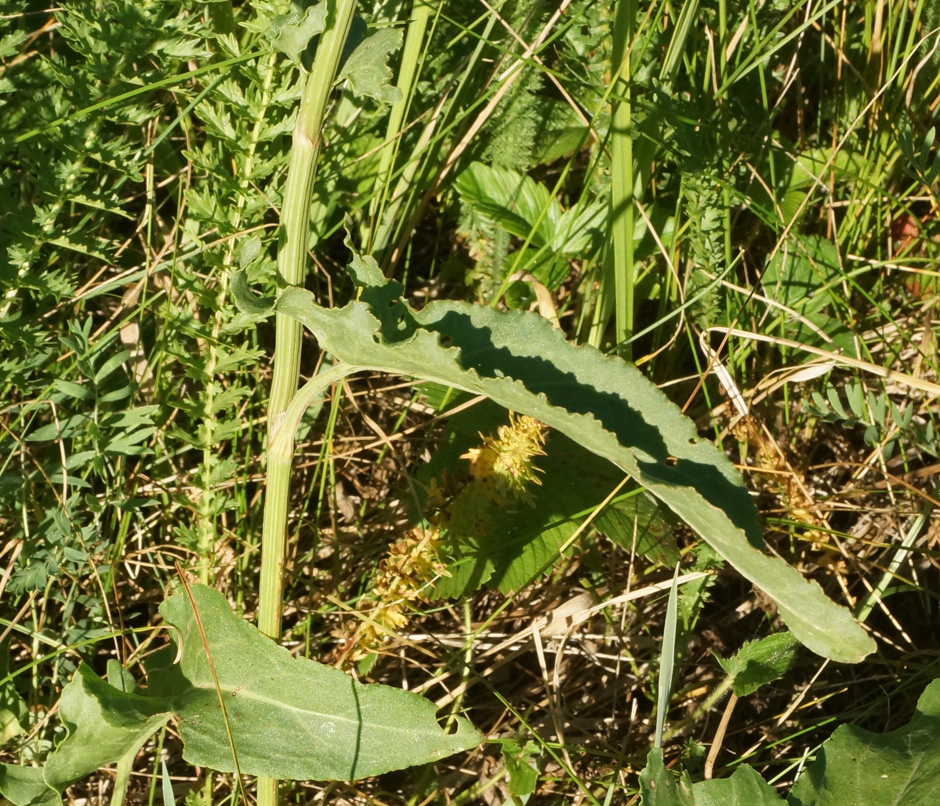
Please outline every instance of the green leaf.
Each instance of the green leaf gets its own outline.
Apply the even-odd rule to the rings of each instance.
[[[167,765],[165,760],[161,760],[161,792],[164,806],[175,806],[175,799],[173,791],[172,784]],[[188,797],[186,802],[189,803]]]
[[[841,322],[822,312],[837,301],[837,284],[842,276],[838,251],[833,243],[820,236],[796,236],[791,238],[786,249],[781,249],[767,265],[761,282],[768,297],[798,314],[801,320],[788,313],[785,328],[786,337],[808,344],[825,345],[829,343],[819,335],[823,332],[841,348],[847,348],[851,355],[857,351],[852,344],[852,335]]]
[[[192,591],[223,696],[242,773],[283,779],[352,780],[439,759],[477,745],[482,739],[467,721],[459,718],[450,734],[436,721],[434,704],[420,696],[387,686],[360,684],[339,670],[293,656],[232,612],[223,596],[210,588],[194,585]],[[207,654],[189,599],[181,593],[167,599],[159,610],[167,623],[177,629],[180,663],[150,677],[150,688],[172,700],[187,762],[227,772],[234,771],[231,748]]]
[[[113,687],[96,675],[86,664],[82,663],[73,678],[63,691],[59,712],[67,731],[67,737],[50,756],[45,766],[45,780],[52,789],[61,792],[68,786],[103,766],[117,762],[130,753],[136,753],[154,732],[169,721],[172,715],[166,701],[125,692]]]
[[[556,199],[552,198],[546,188],[525,174],[506,168],[491,167],[475,161],[457,177],[455,186],[463,201],[479,214],[490,219],[518,238],[525,239],[531,236],[531,243],[538,248],[552,243],[558,232],[558,224],[562,217],[562,208]]]
[[[785,802],[768,783],[764,781],[758,773],[748,766],[743,766],[738,768],[730,778],[705,781],[693,784],[694,806],[784,806]]]
[[[749,695],[761,687],[782,677],[795,661],[798,642],[791,633],[784,632],[771,635],[759,640],[747,642],[731,659],[717,659],[727,674],[733,678],[733,693],[739,697]]]
[[[528,741],[524,745],[512,738],[504,738],[499,741],[508,778],[508,793],[515,798],[523,797],[532,794],[536,788],[538,777],[538,769],[530,763],[530,758],[538,756],[539,751],[538,746]]]
[[[940,788],[940,681],[936,680],[929,684],[919,701],[915,714],[906,726],[884,734],[876,734],[853,725],[845,725],[838,728],[792,789],[787,802],[792,806],[854,806],[858,804],[877,804],[881,806],[933,806],[937,801],[937,793]]]
[[[609,210],[608,205],[598,201],[583,207],[566,210],[559,221],[552,243],[554,249],[566,255],[580,256],[587,250],[589,254],[596,250],[602,237],[603,230]],[[667,237],[669,232],[664,230],[659,233],[663,238]],[[643,233],[638,231],[635,243],[642,237]]]
[[[338,79],[348,78],[350,87],[356,95],[370,97],[380,102],[390,104],[396,103],[402,96],[398,88],[390,85],[392,73],[386,62],[389,53],[401,47],[402,33],[398,28],[386,28],[380,30],[363,40],[355,49],[340,69]]]
[[[56,378],[53,383],[53,387],[68,397],[84,401],[89,401],[94,399],[94,392],[87,388],[76,383],[60,378]]]
[[[716,447],[698,436],[692,422],[632,365],[589,347],[571,344],[546,319],[524,311],[503,312],[464,303],[434,301],[418,312],[399,298],[400,284],[363,287],[360,300],[330,311],[317,305],[311,293],[295,287],[284,290],[275,309],[298,320],[314,333],[323,349],[356,368],[409,375],[485,395],[510,410],[531,415],[620,467],[685,521],[724,558],[777,602],[781,615],[801,642],[818,654],[843,662],[858,662],[876,647],[848,611],[829,600],[816,583],[803,578],[796,569],[758,549],[763,543],[755,509],[736,469]]]
[[[238,255],[238,261],[240,269],[245,269],[257,258],[261,255],[263,246],[261,239],[255,234],[244,239],[239,246]]]
[[[252,293],[248,284],[246,271],[242,269],[231,273],[230,280],[230,288],[237,308],[243,313],[248,315],[254,323],[270,316],[273,311],[274,298],[259,298]]]
[[[646,768],[640,773],[641,803],[645,806],[784,806],[785,801],[752,768],[745,766],[739,767],[730,778],[705,781],[691,784],[685,772],[678,778],[664,766],[661,749],[650,750]]]
[[[59,794],[47,786],[43,777],[43,769],[39,767],[25,767],[16,765],[0,763],[0,796],[10,801],[15,806],[62,806],[62,800]]]
[[[226,717],[243,774],[295,779],[348,780],[376,775],[407,766],[431,762],[477,745],[482,738],[465,719],[458,719],[449,733],[436,720],[434,704],[420,696],[387,686],[359,684],[341,671],[301,658],[296,658],[232,613],[224,597],[208,587],[194,586],[191,593],[201,620],[197,621],[189,597],[181,593],[168,598],[159,609],[167,624],[175,629],[179,642],[149,658],[147,688],[140,691],[128,673],[109,663],[109,677],[118,687],[103,681],[83,663],[63,692],[59,712],[68,735],[50,756],[43,770],[0,765],[0,792],[16,804],[59,803],[56,793],[100,767],[132,758],[154,732],[175,717],[184,743],[184,759],[194,764],[228,772],[235,771]],[[218,689],[211,671],[202,630],[218,677]],[[219,691],[225,699],[225,714],[220,706]]]
[[[677,779],[665,766],[663,762],[663,753],[661,748],[652,748],[649,753],[647,759],[647,765],[639,775],[641,799],[642,806],[696,806],[687,774],[683,774],[682,779]]]
[[[0,643],[0,747],[13,738],[25,732],[25,728],[28,724],[29,710],[27,704],[17,691],[14,676],[9,673],[10,658],[9,647],[6,643]]]
[[[301,55],[313,38],[325,30],[329,3],[322,1],[304,9],[297,2],[291,4],[291,11],[274,19],[271,34],[275,48],[285,54],[293,61],[299,63]]]
[[[131,354],[130,350],[123,350],[118,353],[110,357],[96,372],[94,378],[94,382],[99,385],[102,382],[125,362],[130,358]]]

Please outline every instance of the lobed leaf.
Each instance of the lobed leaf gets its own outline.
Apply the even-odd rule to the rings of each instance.
[[[299,3],[292,2],[290,11],[274,20],[270,34],[275,48],[285,54],[293,61],[299,63],[302,54],[314,37],[322,33],[326,29],[329,4],[325,2],[319,2],[305,8]]]
[[[390,52],[397,50],[401,47],[402,33],[399,28],[382,29],[371,35],[358,44],[341,68],[338,77],[348,79],[350,87],[356,95],[370,97],[379,102],[390,104],[396,103],[401,97],[401,91],[396,87],[391,85],[392,73],[386,62]]]

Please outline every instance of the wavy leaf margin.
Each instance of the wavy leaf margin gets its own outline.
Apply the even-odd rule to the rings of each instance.
[[[435,301],[418,311],[401,299],[402,285],[384,278],[373,259],[355,257],[349,269],[360,289],[360,300],[329,310],[317,305],[313,295],[299,287],[284,290],[275,309],[301,322],[316,337],[322,349],[359,370],[381,371],[435,381],[485,396],[511,410],[535,417],[621,468],[677,514],[738,571],[774,599],[785,622],[802,643],[817,654],[841,662],[858,662],[875,650],[875,644],[847,610],[827,598],[822,589],[779,558],[765,553],[756,511],[737,470],[715,446],[698,436],[692,422],[634,367],[616,356],[606,356],[590,346],[572,344],[544,318],[524,311],[503,312],[463,302]]]

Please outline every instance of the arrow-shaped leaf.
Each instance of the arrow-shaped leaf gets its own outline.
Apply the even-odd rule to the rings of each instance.
[[[415,694],[388,686],[360,684],[339,670],[293,655],[260,633],[257,628],[233,614],[223,596],[210,588],[196,585],[191,589],[225,704],[224,715],[191,602],[183,593],[172,596],[159,608],[165,620],[179,632],[180,662],[158,674],[152,670],[150,690],[171,700],[184,744],[184,759],[193,764],[227,772],[235,771],[225,720],[227,716],[242,773],[284,779],[351,780],[434,761],[480,744],[481,737],[466,720],[457,719],[450,734],[437,722],[435,704]]]

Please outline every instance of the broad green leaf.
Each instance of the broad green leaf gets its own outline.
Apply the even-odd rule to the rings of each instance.
[[[845,725],[838,728],[792,789],[787,802],[792,806],[856,806],[860,804],[876,804],[880,806],[935,806],[940,785],[940,681],[934,680],[926,689],[919,701],[915,714],[906,726],[884,734],[876,734],[853,725]]]
[[[44,770],[0,764],[0,792],[17,805],[59,803],[58,794],[71,784],[103,766],[132,759],[155,731],[174,718],[184,742],[184,758],[193,764],[227,772],[234,771],[232,748],[226,724],[227,718],[242,774],[294,779],[345,780],[371,776],[409,766],[431,762],[477,745],[482,738],[465,719],[458,719],[449,733],[436,720],[434,704],[420,696],[387,686],[359,684],[341,671],[292,655],[232,613],[223,595],[207,587],[194,586],[191,593],[200,617],[198,623],[189,598],[180,592],[165,601],[159,611],[178,636],[176,644],[152,656],[148,664],[148,687],[140,690],[127,672],[109,663],[109,677],[117,687],[99,678],[83,663],[63,691],[59,712],[68,734],[47,760]],[[217,687],[204,646],[208,645],[218,681]],[[225,715],[219,701],[220,691],[225,700]]]
[[[596,250],[603,236],[603,230],[609,210],[608,205],[599,201],[579,209],[573,208],[565,211],[558,223],[557,229],[552,241],[552,248],[565,255],[580,256],[588,249],[591,254]],[[638,242],[646,230],[637,233],[634,241]],[[670,234],[667,230],[660,234],[664,239]]]
[[[172,715],[166,701],[122,691],[105,682],[83,663],[63,691],[59,711],[60,717],[67,730],[67,737],[50,756],[45,767],[45,780],[52,789],[62,792],[64,788],[101,767],[118,761],[131,753],[135,754],[155,731],[168,722]]]
[[[397,28],[386,28],[380,30],[363,40],[355,49],[340,69],[339,78],[348,78],[350,87],[356,95],[370,97],[378,101],[389,104],[395,103],[401,98],[401,92],[397,87],[391,86],[392,73],[387,64],[388,53],[401,48],[402,32]]]
[[[769,297],[811,319],[813,314],[819,311],[832,301],[832,284],[840,275],[838,252],[832,243],[818,236],[794,236],[788,247],[780,250],[768,264],[762,278],[762,286]]]
[[[646,768],[640,773],[641,806],[784,806],[785,802],[754,770],[746,766],[739,767],[730,778],[702,781],[691,785],[686,772],[678,777],[664,767],[661,748],[650,751]]]
[[[201,585],[191,588],[222,693],[242,773],[284,779],[348,780],[371,776],[413,765],[431,762],[477,745],[482,739],[466,720],[459,719],[450,734],[435,719],[435,705],[422,697],[392,687],[360,684],[339,670],[294,656],[261,634],[254,626],[233,614],[222,594]],[[187,762],[227,772],[234,771],[232,753],[218,694],[190,600],[180,592],[166,600],[159,610],[167,623],[178,631],[179,664],[150,675],[150,688],[173,702]]]
[[[841,322],[824,312],[827,307],[832,307],[841,293],[839,283],[842,273],[838,251],[833,243],[820,236],[797,236],[791,238],[786,248],[779,251],[768,263],[761,281],[767,296],[796,313],[801,319],[788,315],[785,325],[785,336],[803,343],[819,345],[834,344],[851,355],[858,353],[851,330]],[[821,337],[822,332],[831,342]]]
[[[43,767],[25,767],[16,765],[0,763],[0,796],[11,802],[15,806],[62,806],[62,800],[60,795],[48,787],[43,778]]]
[[[404,374],[485,395],[509,409],[535,417],[623,469],[698,532],[721,556],[778,602],[780,613],[800,641],[819,654],[842,662],[857,662],[874,650],[874,643],[846,610],[829,600],[816,583],[805,579],[782,560],[763,553],[761,532],[754,507],[736,469],[716,447],[698,436],[692,422],[634,367],[616,357],[570,343],[542,317],[524,311],[503,312],[464,303],[431,302],[418,312],[400,299],[401,285],[394,282],[378,284],[373,276],[359,278],[356,261],[350,267],[355,280],[366,281],[359,300],[329,311],[317,305],[311,293],[298,288],[285,289],[275,309],[302,322],[317,338],[322,348],[355,368]],[[363,258],[359,265],[373,265]]]
[[[696,806],[687,774],[683,774],[682,778],[677,779],[675,775],[664,766],[663,759],[663,753],[661,748],[652,748],[649,753],[647,759],[647,765],[640,774],[639,779],[640,783],[641,803],[645,806]]]
[[[783,632],[771,635],[759,640],[747,642],[732,658],[726,659],[718,658],[719,662],[727,674],[733,678],[733,692],[738,696],[747,696],[766,684],[776,680],[783,676],[796,660],[796,651],[799,644],[791,633]]]
[[[742,766],[737,769],[731,777],[696,783],[692,786],[695,806],[784,806],[785,802],[776,792],[758,773],[748,766]]]

